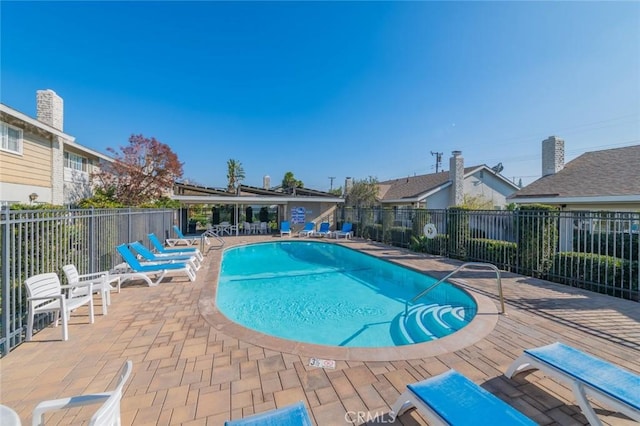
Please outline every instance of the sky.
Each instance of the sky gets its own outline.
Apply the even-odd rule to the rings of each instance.
[[[64,130],[80,144],[102,153],[126,146],[132,134],[153,137],[170,146],[183,164],[184,179],[203,186],[227,187],[227,160],[239,160],[245,172],[244,185],[261,186],[266,174],[276,186],[289,171],[307,187],[324,191],[344,186],[345,178],[387,180],[436,172],[436,153],[442,153],[441,170],[448,170],[452,150],[461,150],[465,166],[502,164],[505,178],[526,185],[541,176],[541,141],[554,134],[565,140],[566,162],[585,152],[640,144],[640,2],[437,2],[433,1],[229,2],[99,2],[14,2],[0,1],[0,102],[35,118],[37,89],[52,89],[64,99]]]

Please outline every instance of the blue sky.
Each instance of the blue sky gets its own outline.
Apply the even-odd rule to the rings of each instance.
[[[568,161],[584,152],[640,144],[640,2],[106,2],[1,2],[0,102],[34,117],[36,90],[54,89],[65,101],[65,132],[76,137],[76,142],[101,152],[127,145],[130,134],[152,136],[172,147],[184,164],[184,177],[202,185],[226,187],[226,160],[239,159],[246,172],[245,184],[261,186],[264,174],[277,184],[289,170],[308,187],[323,190],[343,185],[346,176],[362,179],[372,176],[382,180],[435,172],[435,152],[441,152],[445,171],[452,150],[461,150],[467,166],[504,163],[503,176],[527,184],[540,176],[541,141],[552,134],[564,137]]]

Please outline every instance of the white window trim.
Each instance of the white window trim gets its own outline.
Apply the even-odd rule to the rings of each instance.
[[[0,150],[6,152],[23,156],[23,148],[24,144],[23,131],[22,129],[8,124],[4,122],[0,122]],[[16,150],[9,149],[8,130],[10,128],[18,132],[18,149]],[[5,140],[6,142],[6,148],[5,145]]]
[[[89,167],[89,159],[80,155],[70,152],[66,151],[64,155],[64,167],[75,172],[84,173],[88,173]],[[74,157],[73,162],[75,164],[80,164],[81,166],[80,170],[74,167],[69,167],[67,164],[72,162],[71,157],[72,156]]]

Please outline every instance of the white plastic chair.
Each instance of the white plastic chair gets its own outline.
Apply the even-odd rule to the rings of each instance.
[[[252,228],[250,223],[245,221],[243,224],[242,229],[243,227],[244,234],[251,234],[252,232]]]
[[[118,382],[114,390],[102,393],[81,395],[53,400],[44,401],[38,404],[34,410],[32,424],[34,426],[39,426],[44,425],[44,415],[48,412],[102,403],[101,405],[91,418],[88,424],[96,426],[112,426],[121,424],[121,413],[120,404],[123,392],[123,388],[131,373],[132,369],[132,360],[127,360],[121,369],[118,376]]]
[[[89,282],[93,283],[93,293],[100,293],[102,304],[102,311],[105,316],[108,312],[107,306],[111,304],[110,292],[115,291],[120,292],[120,278],[116,276],[109,276],[109,271],[104,271],[87,274],[80,274],[74,264],[68,264],[62,268],[69,284],[78,285],[84,285]]]
[[[71,311],[85,304],[89,305],[89,311],[90,323],[94,323],[93,289],[91,283],[78,287],[77,285],[68,285],[62,286],[56,273],[45,273],[26,278],[25,285],[27,291],[28,311],[28,317],[26,339],[28,342],[32,339],[34,320],[36,314],[42,313],[55,312],[55,326],[57,326],[60,316],[62,316],[62,332],[64,341],[68,340],[68,322]],[[64,288],[70,291],[66,296],[63,292]]]

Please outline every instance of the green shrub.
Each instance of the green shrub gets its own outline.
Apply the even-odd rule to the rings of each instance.
[[[410,249],[413,251],[431,254],[444,256],[447,254],[448,236],[444,234],[438,234],[432,239],[430,239],[425,236],[411,236],[411,242]]]
[[[558,212],[556,207],[541,205],[533,205],[529,206],[522,206],[516,214],[517,228],[518,262],[521,273],[535,277],[545,278],[551,268],[551,264],[558,245]]]
[[[478,261],[491,263],[498,266],[502,269],[510,270],[515,263],[517,256],[517,243],[481,238],[470,238],[467,244],[467,254],[469,258]]]
[[[589,253],[593,252],[605,255],[629,259],[636,259],[640,256],[638,250],[640,246],[639,241],[640,235],[636,234],[617,232],[606,232],[574,231],[574,251]]]
[[[618,297],[634,300],[638,301],[638,290],[639,262],[626,260],[604,255],[570,252],[563,252],[555,255],[551,272],[554,281]]]
[[[451,207],[447,213],[447,230],[449,246],[448,249],[448,255],[453,258],[464,260],[466,260],[467,256],[466,247],[467,249],[467,242],[470,237],[469,218],[469,209],[462,207]]]

